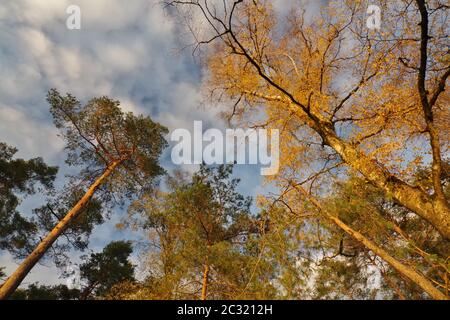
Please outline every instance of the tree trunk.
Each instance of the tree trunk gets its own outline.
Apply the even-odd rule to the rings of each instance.
[[[38,245],[10,276],[0,288],[0,300],[6,299],[13,293],[30,271],[57,239],[80,214],[82,210],[92,197],[97,189],[121,162],[120,159],[111,163],[100,177],[92,184],[84,195],[70,211],[66,215]]]
[[[312,203],[329,219],[335,223],[340,228],[352,237],[361,243],[367,248],[382,259],[398,272],[412,281],[420,287],[434,299],[439,300],[448,300],[448,297],[434,286],[431,282],[412,268],[403,264],[393,257],[386,251],[357,231],[353,229],[342,221],[337,217],[324,210],[318,201],[307,193],[304,189],[298,186],[295,186],[296,189],[309,198]]]
[[[83,290],[80,296],[79,300],[87,300],[88,298],[95,288],[99,283],[100,282],[95,281],[95,282],[91,284]]]
[[[354,230],[347,225],[335,216],[327,215],[334,223],[348,234],[361,243],[375,254],[377,255],[386,262],[393,268],[401,274],[408,278],[420,287],[426,292],[434,299],[439,300],[446,300],[449,298],[434,286],[431,282],[413,269],[403,264],[397,260],[393,257],[386,251],[373,242],[368,239],[358,232]]]
[[[432,197],[417,187],[412,186],[392,175],[372,159],[366,156],[363,152],[358,150],[353,146],[337,137],[331,125],[321,124],[318,131],[327,144],[335,150],[347,164],[359,172],[372,184],[382,190],[389,196],[393,198],[400,204],[412,211],[430,223],[446,239],[450,240],[450,209],[446,200],[438,197]]]
[[[205,263],[204,268],[203,274],[202,289],[201,296],[201,300],[206,300],[207,296],[207,291],[209,274],[210,268],[208,263]]]
[[[333,148],[349,166],[358,171],[371,183],[383,191],[389,196],[392,196],[397,202],[423,218],[436,228],[441,235],[450,241],[450,208],[446,199],[438,196],[440,188],[437,185],[437,178],[433,179],[438,197],[433,197],[424,192],[420,188],[414,187],[390,174],[386,169],[355,146],[338,137],[332,123],[326,119],[320,114],[312,114],[308,107],[299,102],[292,94],[264,73],[264,68],[247,52],[234,33],[230,31],[230,36],[246,58],[256,69],[261,77],[272,87],[283,94],[285,98],[278,96],[260,96],[269,101],[277,101],[287,103],[298,107],[307,114],[306,124],[320,135],[326,144]],[[440,173],[435,160],[433,166],[434,177]],[[433,148],[434,161],[437,157],[436,149]],[[236,49],[232,44],[231,49]],[[434,140],[435,147],[438,145]],[[433,136],[433,131],[429,133]]]

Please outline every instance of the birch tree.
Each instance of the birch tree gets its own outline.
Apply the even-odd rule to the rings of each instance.
[[[448,200],[441,189],[442,160],[449,147],[448,123],[449,119],[447,80],[450,73],[447,48],[449,44],[446,23],[448,8],[443,1],[410,1],[381,2],[383,20],[380,32],[366,28],[364,1],[339,1],[328,4],[319,15],[312,15],[295,6],[287,17],[279,17],[269,1],[215,1],[168,1],[169,6],[177,8],[191,24],[195,42],[195,50],[204,50],[200,56],[209,72],[204,85],[213,100],[230,105],[227,118],[251,125],[281,129],[283,174],[291,174],[301,181],[309,174],[336,166],[360,173],[368,181],[400,204],[432,225],[446,238],[450,239],[450,212]],[[432,167],[433,188],[428,192],[411,182],[411,173],[420,164]],[[207,31],[198,27],[199,21],[208,26]]]

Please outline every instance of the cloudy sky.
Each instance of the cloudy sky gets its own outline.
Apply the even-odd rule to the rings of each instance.
[[[61,92],[70,92],[84,102],[95,96],[107,95],[121,101],[123,109],[149,115],[172,130],[176,128],[192,128],[194,120],[203,120],[208,126],[221,128],[225,125],[216,117],[217,109],[205,107],[200,108],[200,87],[202,71],[192,56],[190,49],[181,50],[183,39],[187,34],[180,24],[164,11],[159,0],[1,0],[0,8],[0,139],[19,149],[17,156],[27,158],[41,156],[48,164],[64,166],[63,142],[57,136],[57,132],[52,123],[45,97],[49,88],[56,88]],[[116,212],[111,221],[97,228],[92,236],[90,249],[99,250],[112,239],[126,239],[130,234],[115,229],[114,224],[119,221],[123,212]],[[253,196],[264,191],[257,166],[240,166],[236,171],[236,176],[242,179],[241,192]],[[26,284],[36,281],[51,283],[60,282],[57,270],[50,265],[36,267],[25,280]],[[67,10],[68,5],[78,5],[81,9],[81,30],[70,30],[66,28]],[[7,252],[0,252],[0,266],[6,266],[6,272],[11,273],[17,264]],[[42,199],[31,197],[23,202],[21,208],[25,213],[39,205]],[[273,2],[280,12],[285,11],[295,0],[278,0]],[[163,155],[163,166],[170,171],[174,167],[170,160],[170,151]],[[59,185],[63,183],[64,168],[62,168],[58,180]]]

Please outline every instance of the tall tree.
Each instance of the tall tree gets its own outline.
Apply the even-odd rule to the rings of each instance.
[[[61,234],[61,235],[52,245],[52,250],[47,252],[45,256],[53,259],[53,262],[59,267],[65,267],[69,261],[68,252],[73,249],[83,251],[88,247],[89,242],[89,238],[95,226],[103,223],[109,214],[109,208],[101,202],[101,198],[97,198],[94,196],[82,209],[80,213]],[[46,204],[33,210],[32,222],[39,228],[35,238],[44,238],[65,215],[79,200],[85,192],[78,186],[72,186],[68,185],[62,190],[55,193],[52,197],[48,199]]]
[[[141,191],[150,189],[154,183],[155,178],[163,173],[163,169],[158,164],[159,157],[166,144],[163,135],[167,132],[166,128],[152,121],[149,117],[135,116],[131,113],[124,113],[119,106],[119,102],[106,97],[94,98],[84,105],[71,95],[62,96],[53,88],[48,94],[47,99],[51,106],[51,111],[56,127],[61,130],[61,135],[66,141],[66,147],[68,151],[67,164],[83,167],[77,181],[88,188],[77,202],[9,277],[0,289],[0,299],[5,299],[14,291],[28,273],[62,233],[79,217],[85,207],[95,194],[105,202],[112,202],[136,195]]]
[[[397,3],[383,1],[383,32],[372,31],[366,27],[363,1],[330,2],[315,19],[306,19],[301,7],[293,9],[288,19],[279,19],[269,1],[250,1],[237,0],[228,2],[198,1],[167,1],[186,13],[196,9],[210,28],[204,33],[212,37],[199,39],[197,44],[208,44],[205,60],[210,71],[206,84],[215,99],[228,100],[233,107],[231,115],[253,123],[262,118],[253,116],[259,109],[267,121],[255,124],[281,129],[282,161],[285,170],[295,170],[298,177],[324,165],[327,169],[338,161],[362,175],[372,184],[435,227],[445,237],[450,240],[450,207],[442,189],[440,177],[442,173],[442,152],[449,146],[448,130],[449,109],[444,106],[448,99],[446,83],[450,70],[446,49],[449,44],[448,29],[441,27],[449,8],[438,0],[428,2],[417,0],[414,8],[408,0]],[[430,154],[433,179],[432,193],[426,192],[410,181],[410,169],[422,162],[427,163],[425,154]],[[313,151],[315,168],[309,165]],[[409,157],[398,157],[401,152],[410,153]],[[348,79],[344,85],[342,79]]]
[[[230,178],[233,166],[202,167],[190,179],[177,176],[170,178],[171,191],[165,193],[161,191],[157,197],[151,196],[135,203],[130,209],[133,214],[140,213],[140,224],[149,235],[150,239],[154,238],[154,245],[159,249],[150,251],[152,262],[149,268],[152,272],[153,282],[162,282],[166,299],[181,297],[206,299],[211,298],[232,298],[250,274],[247,269],[251,261],[256,258],[251,254],[253,239],[258,237],[261,229],[257,218],[250,213],[251,200],[243,196],[236,191],[239,180]]]
[[[430,281],[438,288],[448,295],[448,278],[450,271],[446,261],[450,253],[450,243],[440,235],[424,221],[416,216],[409,214],[405,209],[389,199],[384,198],[381,192],[367,183],[362,179],[353,177],[345,182],[339,182],[335,189],[335,194],[326,201],[327,208],[333,211],[347,224],[363,233],[394,257],[413,268]],[[376,288],[382,296],[404,299],[424,297],[423,290],[414,283],[382,261],[374,258],[371,252],[344,234],[337,230],[330,233],[325,231],[323,236],[328,239],[323,242],[325,249],[329,244],[333,247],[328,257],[338,258],[342,258],[340,262],[350,265],[354,269],[360,267],[361,280],[364,280],[364,274],[369,274],[369,269],[377,274],[382,285]],[[432,179],[429,172],[423,173],[419,171],[416,183],[422,185],[425,190],[427,185],[432,185]],[[448,182],[444,182],[444,192],[449,193]],[[331,276],[335,274],[332,269],[328,269],[326,274]],[[345,274],[345,270],[341,269],[339,274]],[[424,182],[423,177],[428,177]],[[348,273],[349,278],[353,277]]]
[[[86,285],[81,294],[80,299],[87,299],[93,296],[96,297],[101,297],[110,291],[113,286],[123,282],[134,282],[134,265],[128,260],[133,250],[130,242],[122,241],[113,241],[106,246],[101,253],[92,253],[80,266],[80,278],[86,282]]]

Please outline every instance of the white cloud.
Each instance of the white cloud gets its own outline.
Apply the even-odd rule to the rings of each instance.
[[[19,29],[18,34],[19,38],[24,42],[24,46],[28,49],[27,53],[31,54],[37,58],[41,58],[51,50],[52,44],[46,35],[39,30],[29,27]]]
[[[190,50],[178,52],[179,46],[180,27],[165,13],[159,0],[135,0],[126,2],[122,0],[17,0],[0,2],[0,138],[19,149],[19,156],[27,158],[41,156],[52,165],[59,164],[63,166],[62,142],[57,136],[57,131],[53,126],[45,97],[48,90],[54,86],[63,93],[70,92],[84,102],[95,96],[106,95],[120,100],[125,110],[148,114],[171,129],[180,128],[191,128],[194,120],[201,120],[220,129],[224,125],[215,118],[216,109],[212,108],[199,108],[201,98],[199,88],[201,82],[199,67],[193,64]],[[81,30],[67,30],[65,22],[67,15],[65,9],[71,4],[79,5],[81,9]],[[110,241],[114,232],[112,222],[95,233],[96,248]],[[57,277],[53,269],[39,268],[33,269],[32,275],[43,281],[56,281]],[[0,255],[0,266],[7,264],[9,273],[13,266],[5,255]]]
[[[156,119],[167,125],[166,119],[160,115],[167,114],[172,120],[169,126],[184,125],[202,117],[209,117],[207,113],[198,111],[198,78],[192,71],[196,68],[186,57],[190,57],[190,52],[183,52],[178,55],[174,54],[177,36],[173,21],[165,14],[159,1],[136,0],[125,3],[120,0],[75,0],[71,1],[55,0],[38,1],[34,0],[18,0],[0,2],[0,123],[0,139],[18,148],[18,156],[26,158],[41,156],[52,165],[58,164],[63,166],[63,142],[57,136],[57,131],[53,125],[45,97],[48,90],[54,87],[64,93],[71,92],[83,102],[95,96],[107,95],[120,100],[124,110],[152,115]],[[92,242],[93,248],[100,249],[113,238],[119,235],[114,228],[114,220],[96,229]],[[27,283],[37,281],[48,283],[59,282],[56,269],[37,266],[26,280]],[[67,30],[65,22],[67,16],[66,9],[69,4],[79,5],[81,9],[81,30]],[[16,266],[8,254],[0,253],[0,266],[6,266],[8,275]],[[25,202],[21,210],[27,211],[41,204],[42,198],[34,198]]]
[[[54,157],[63,149],[63,141],[57,135],[57,131],[53,126],[33,118],[26,114],[21,108],[2,105],[0,103],[0,117],[1,121],[0,132],[0,138],[13,146],[20,146],[18,154],[19,157],[29,158],[41,156],[48,161],[55,161]]]
[[[47,0],[43,1],[27,0],[17,0],[2,4],[2,11],[6,6],[6,11],[10,12],[9,21],[28,24],[35,27],[40,27],[51,23],[57,19],[62,21],[63,17],[61,15],[69,4],[69,0]]]

